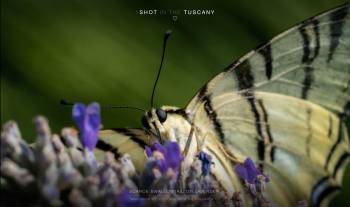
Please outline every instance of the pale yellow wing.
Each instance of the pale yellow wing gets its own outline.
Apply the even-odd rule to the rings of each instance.
[[[233,168],[232,163],[224,156],[219,156],[223,153],[216,146],[216,140],[220,140],[226,150],[241,160],[243,160],[248,156],[255,160],[258,165],[272,179],[267,188],[268,195],[272,202],[281,206],[295,206],[300,200],[307,200],[315,206],[326,203],[327,197],[340,189],[344,169],[350,154],[347,130],[337,115],[311,102],[284,95],[262,92],[255,92],[256,110],[260,119],[257,121],[249,103],[244,98],[235,93],[225,94],[211,99],[211,107],[210,111],[207,103],[203,103],[198,109],[194,122],[201,132],[206,135],[206,144],[204,148],[211,153],[219,155],[216,165],[227,165],[225,169]],[[209,113],[215,111],[218,120],[223,138],[219,137],[212,119]],[[236,190],[243,192],[242,186],[238,183],[234,183]],[[236,182],[240,179],[233,177],[232,181]],[[219,170],[216,177],[222,177]]]
[[[272,178],[268,188],[269,195],[272,201],[282,206],[295,206],[299,200],[307,200],[314,206],[326,204],[333,192],[340,188],[342,174],[349,156],[348,135],[341,118],[350,114],[350,28],[349,3],[329,12],[309,19],[276,37],[267,43],[230,65],[226,70],[204,85],[185,110],[192,121],[207,137],[207,150],[217,155],[220,165],[225,165],[224,169],[230,169],[229,161],[215,145],[217,140],[229,152],[242,159],[250,156]],[[242,187],[236,183],[236,189]],[[238,178],[231,178],[235,183]]]
[[[205,99],[209,97],[214,97],[226,93],[237,92],[245,96],[253,95],[255,90],[285,94],[287,95],[309,100],[337,113],[343,112],[345,108],[350,108],[350,26],[349,3],[345,5],[315,17],[309,19],[277,36],[267,43],[252,51],[230,65],[222,72],[205,84],[195,97],[191,101],[187,108],[187,112],[192,112],[196,111],[196,107]]]

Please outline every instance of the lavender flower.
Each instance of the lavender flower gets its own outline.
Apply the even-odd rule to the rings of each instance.
[[[177,171],[180,166],[181,163],[184,158],[183,157],[181,154],[181,152],[179,146],[176,142],[170,142],[165,145],[166,152],[165,155],[165,159],[168,166],[169,167],[173,169],[175,171]]]
[[[9,159],[5,158],[1,163],[1,171],[3,174],[4,175],[10,177],[12,176],[15,181],[21,186],[25,186],[29,184],[34,181],[34,176],[26,169],[19,166],[14,162]]]
[[[86,147],[84,151],[79,150],[76,141],[78,139],[74,130],[67,128],[62,131],[63,143],[58,135],[52,134],[47,121],[46,117],[37,117],[35,120],[38,135],[36,143],[30,147],[19,135],[19,130],[15,130],[17,126],[14,122],[10,122],[1,134],[1,147],[6,150],[1,159],[0,177],[1,181],[1,193],[8,195],[4,201],[4,206],[8,206],[12,205],[17,206],[119,206],[116,199],[125,188],[133,190],[137,188],[128,174],[132,174],[134,168],[128,155],[124,155],[121,160],[116,160],[112,154],[106,153],[105,162],[97,164],[93,153]],[[33,155],[33,162],[28,165],[24,162],[27,158],[21,155],[26,151],[14,150],[17,146],[23,144],[29,153]],[[17,148],[21,150],[25,148]],[[136,193],[133,197],[137,197]]]
[[[73,106],[73,112],[72,110],[73,117],[80,131],[80,136],[81,142],[84,148],[86,148],[91,152],[93,151],[97,143],[97,134],[100,128],[100,122],[101,124],[100,115],[100,107],[98,103],[92,103],[86,107],[85,106],[85,105],[81,103],[78,103]]]
[[[166,152],[166,150],[164,146],[157,142],[156,142],[153,144],[152,145],[150,149],[147,145],[145,148],[147,156],[150,157],[154,154],[151,154],[155,151],[159,151],[160,153],[165,154]]]
[[[259,174],[260,175],[264,177],[264,181],[267,182],[269,181],[268,177],[267,177],[260,172],[256,167],[253,161],[248,157],[243,164],[237,164],[239,165],[235,166],[235,170],[239,177],[250,184],[254,184],[254,186],[259,179],[258,178]]]
[[[257,205],[260,205],[268,203],[268,200],[264,197],[263,192],[265,191],[266,183],[269,182],[269,178],[263,174],[257,169],[252,160],[248,157],[243,164],[239,164],[235,166],[235,170],[238,176],[245,181],[246,186],[248,189],[248,191],[251,195],[254,203],[257,203]]]
[[[169,142],[165,144],[165,146],[162,145],[157,142],[150,147],[149,149],[146,145],[145,150],[147,157],[151,158],[151,157],[155,158],[157,162],[157,166],[162,173],[165,173],[170,167],[174,172],[178,172],[178,169],[183,159],[184,159],[181,153],[179,146],[176,142]]]
[[[236,205],[242,206],[242,200],[238,194],[230,197],[212,176],[211,171],[211,156],[201,151],[192,164],[188,172],[179,170],[184,158],[181,153],[179,146],[176,142],[168,142],[164,145],[155,142],[151,147],[145,147],[145,152],[148,158],[145,168],[136,170],[133,164],[131,155],[124,154],[118,159],[111,153],[105,153],[104,161],[96,160],[93,152],[97,141],[97,135],[100,124],[100,108],[96,102],[86,107],[82,104],[75,104],[73,110],[73,117],[77,124],[80,131],[78,139],[78,132],[71,128],[63,128],[61,137],[51,132],[47,119],[43,117],[37,117],[35,121],[38,136],[35,145],[29,146],[21,137],[17,125],[13,122],[6,124],[1,135],[1,160],[0,177],[2,186],[1,191],[7,193],[5,204],[20,206],[127,206],[135,207],[144,206],[210,206],[213,198],[224,206]],[[251,187],[261,193],[268,178],[258,171],[251,159],[249,158],[242,164],[237,165],[235,169],[237,173]],[[252,194],[253,203],[268,204],[262,193]],[[81,150],[78,141],[79,137],[85,150]]]
[[[208,154],[202,151],[201,151],[198,156],[198,158],[202,163],[202,174],[205,176],[209,174],[210,173],[210,169],[212,162],[212,157]]]

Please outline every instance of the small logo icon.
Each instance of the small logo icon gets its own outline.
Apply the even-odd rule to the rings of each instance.
[[[178,17],[177,16],[173,16],[172,18],[174,22],[177,21]]]

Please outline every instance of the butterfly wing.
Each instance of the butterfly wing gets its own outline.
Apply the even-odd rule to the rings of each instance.
[[[314,206],[327,203],[331,195],[340,188],[343,172],[350,154],[347,131],[341,117],[349,113],[350,103],[350,26],[349,3],[334,10],[307,20],[284,33],[276,37],[266,44],[251,52],[233,64],[206,84],[198,93],[190,103],[186,109],[194,124],[208,137],[213,137],[207,141],[206,149],[217,154],[222,153],[213,147],[212,139],[218,140],[226,150],[241,159],[251,157],[271,178],[271,182],[267,188],[268,194],[272,201],[282,206],[295,206],[299,200],[307,200]],[[227,158],[218,154],[218,162],[227,164]],[[241,184],[236,182],[235,187],[242,188]]]
[[[340,188],[342,176],[349,153],[348,135],[345,127],[337,115],[311,102],[285,95],[263,92],[255,92],[256,112],[252,111],[251,106],[245,98],[235,93],[227,94],[209,99],[211,102],[203,102],[199,108],[194,120],[195,125],[201,130],[201,134],[206,135],[206,144],[204,148],[209,152],[216,154],[222,153],[216,146],[216,140],[220,140],[223,147],[240,160],[244,160],[247,156],[252,158],[272,181],[268,184],[267,191],[272,201],[281,206],[295,206],[298,201],[311,199],[313,204],[318,204],[329,195]],[[224,156],[219,156],[215,163],[227,163],[228,159]],[[235,183],[235,188],[242,188],[241,183]],[[223,177],[218,169],[216,177]],[[230,163],[232,169],[234,163]]]
[[[342,112],[349,101],[350,97],[350,60],[349,56],[350,52],[350,26],[349,3],[343,6],[316,17],[311,18],[277,36],[267,43],[249,53],[227,67],[226,70],[218,75],[204,86],[187,107],[188,111],[195,111],[196,107],[207,95],[216,96],[226,93],[231,93],[235,91],[244,95],[251,91],[255,90],[279,93],[304,99],[309,100],[335,112]]]
[[[146,157],[144,153],[144,147],[151,144],[153,138],[149,135],[142,129],[136,128],[117,128],[111,129],[101,130],[98,135],[99,139],[96,147],[95,154],[99,159],[103,158],[105,152],[112,152],[117,159],[125,153],[129,154],[137,170],[138,169],[142,169],[146,161]]]

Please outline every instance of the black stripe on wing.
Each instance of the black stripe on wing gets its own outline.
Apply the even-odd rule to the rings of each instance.
[[[262,99],[258,99],[258,104],[262,111],[262,118],[265,124],[265,130],[266,136],[264,136],[264,142],[268,144],[271,144],[273,142],[273,138],[270,127],[269,120],[269,116],[265,107]],[[271,162],[273,162],[275,158],[275,152],[276,146],[272,146],[270,150],[270,158]]]
[[[135,129],[117,128],[111,128],[113,129],[108,129],[116,132],[116,134],[127,136],[130,139],[127,141],[131,142],[130,141],[135,143],[143,149],[144,149],[146,145],[149,145],[144,141],[147,136],[147,134],[142,129],[138,129],[134,128]],[[113,154],[116,159],[120,158],[122,154],[119,152],[122,151],[119,147],[114,145],[106,140],[103,139],[103,136],[109,136],[107,135],[103,135],[98,141],[96,147],[98,149],[102,151],[109,152],[113,153]],[[110,136],[116,136],[112,134],[111,134]],[[115,138],[118,139],[118,137]]]
[[[259,50],[256,51],[261,54],[263,56],[265,64],[265,75],[269,81],[272,75],[273,65],[273,59],[271,49],[271,44],[269,43],[264,47],[263,47]]]
[[[121,157],[121,155],[118,150],[118,148],[100,139],[99,139],[97,143],[96,148],[100,149],[101,150],[106,152],[110,152],[114,155],[115,159],[117,159]]]
[[[272,135],[270,127],[268,123],[268,114],[262,100],[256,99],[254,92],[254,78],[251,66],[248,60],[245,60],[233,70],[234,74],[235,74],[239,90],[240,90],[250,106],[252,112],[255,120],[255,126],[257,134],[259,137],[257,145],[257,152],[259,160],[263,162],[260,165],[261,170],[263,170],[263,166],[262,164],[265,160],[265,154],[267,149],[267,145],[271,145],[273,141]],[[265,56],[265,60],[271,63],[272,60],[270,56],[269,58],[270,48],[261,53]],[[270,159],[273,162],[275,158],[275,146],[272,146],[269,153]],[[273,65],[265,65],[266,70]],[[264,125],[260,124],[262,123],[267,123]]]
[[[338,145],[339,147],[344,140],[345,142],[345,131],[344,133],[345,126],[343,126],[342,121],[342,119],[340,119],[339,127],[338,132],[338,137],[336,142],[334,143],[329,152],[326,159],[324,169],[327,170],[331,159],[336,151],[338,147]]]
[[[303,65],[307,65],[304,68],[305,77],[304,78],[302,91],[301,96],[301,98],[306,99],[307,99],[308,95],[308,91],[310,90],[311,86],[314,81],[314,68],[310,66],[311,64],[319,54],[320,45],[320,41],[319,26],[318,27],[319,21],[316,19],[311,19],[301,24],[300,28],[299,26],[299,31],[302,37],[303,43],[303,54],[301,62]],[[311,34],[309,34],[308,30],[312,30],[309,28],[313,28]],[[316,46],[311,47],[313,40],[315,41],[314,45]],[[313,51],[313,56],[312,54]]]
[[[330,62],[332,60],[334,53],[336,49],[339,44],[339,40],[342,35],[343,31],[344,21],[347,16],[349,13],[349,6],[344,6],[344,7],[338,10],[337,12],[331,13],[330,17],[330,21],[335,22],[332,24],[330,24],[330,44],[328,60],[326,61]]]
[[[350,157],[350,153],[348,152],[344,152],[340,158],[339,159],[335,166],[333,173],[333,178],[336,178],[338,173],[339,172],[344,168],[341,168],[345,166],[343,165],[348,161]]]
[[[113,130],[119,133],[129,137],[133,142],[137,143],[140,147],[144,149],[148,144],[144,141],[144,137],[140,136],[141,135],[136,133],[132,130],[134,129],[120,128],[111,128],[111,130]],[[136,130],[140,130],[142,129],[138,129]]]
[[[312,206],[316,207],[320,206],[323,200],[331,194],[341,189],[341,187],[337,185],[331,185],[329,176],[324,176],[326,177],[321,178],[314,186],[311,193],[311,200]]]
[[[222,129],[222,126],[217,117],[217,113],[216,112],[213,108],[210,96],[208,95],[207,95],[203,98],[204,104],[204,108],[207,115],[212,122],[212,123],[214,126],[214,128],[219,137],[222,144],[225,144],[225,136]]]
[[[259,159],[259,160],[264,161],[265,157],[265,143],[263,139],[262,140],[263,137],[260,119],[260,115],[257,109],[254,92],[253,90],[254,82],[254,78],[253,74],[251,70],[251,66],[248,60],[245,60],[233,70],[236,76],[236,79],[238,83],[238,86],[239,90],[243,91],[242,95],[245,97],[250,106],[255,119],[255,124],[257,133],[259,137],[258,143],[257,146],[257,151]]]

